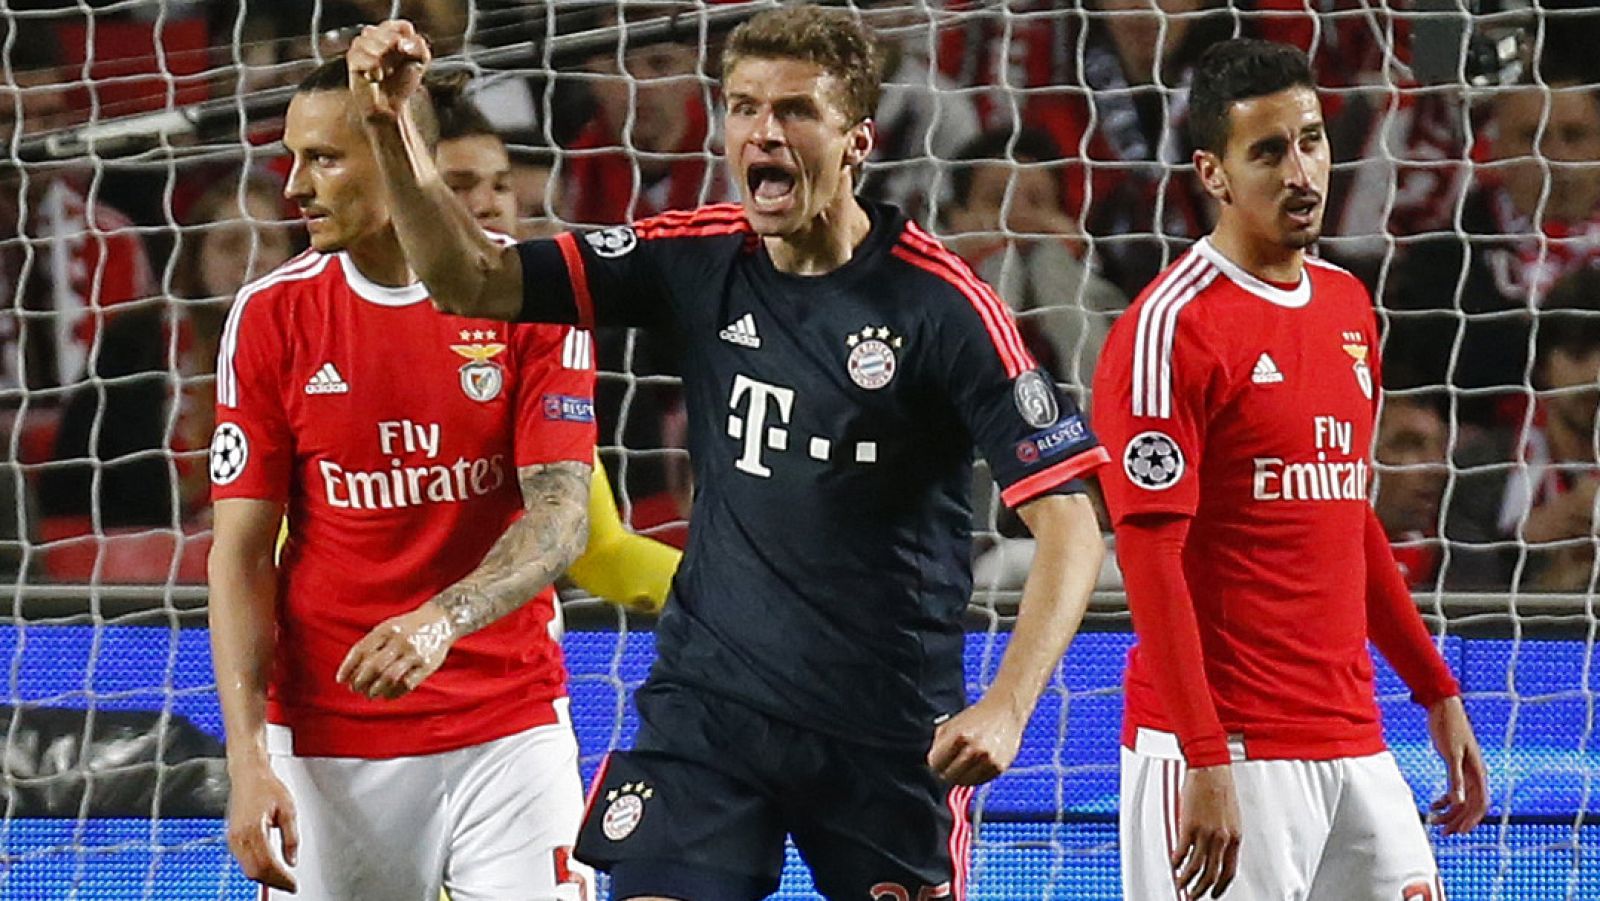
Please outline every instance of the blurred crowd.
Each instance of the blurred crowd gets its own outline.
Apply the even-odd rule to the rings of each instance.
[[[1059,379],[1083,393],[1108,325],[1155,274],[1210,228],[1212,213],[1191,173],[1184,103],[1191,67],[1209,42],[1237,33],[1294,43],[1313,54],[1337,162],[1320,254],[1362,276],[1378,301],[1386,332],[1374,502],[1415,589],[1591,591],[1596,578],[1596,492],[1600,477],[1600,56],[1600,17],[1580,3],[1483,2],[1479,20],[1414,17],[1410,0],[1090,0],[858,3],[885,43],[885,80],[876,151],[861,191],[899,204],[942,237],[1013,306],[1032,350]],[[0,519],[0,567],[38,580],[203,581],[214,357],[234,292],[303,249],[273,120],[234,116],[231,133],[132,157],[21,164],[25,143],[52,129],[209,100],[232,104],[297,80],[319,55],[337,51],[352,29],[398,9],[428,32],[438,56],[466,58],[475,118],[440,149],[447,180],[484,221],[532,238],[562,228],[610,224],[737,196],[719,162],[716,38],[661,43],[644,35],[674,14],[692,36],[699,7],[653,3],[544,4],[517,0],[232,0],[139,5],[35,1],[31,16],[8,16],[0,131],[12,153],[0,179],[0,495],[18,511]],[[681,544],[691,489],[672,341],[621,330],[597,335],[601,445],[630,526]],[[981,490],[977,516],[991,546],[1017,529]],[[556,59],[529,38],[595,35],[604,37]]]

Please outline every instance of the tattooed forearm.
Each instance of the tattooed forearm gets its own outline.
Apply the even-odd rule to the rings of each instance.
[[[526,513],[498,539],[475,571],[440,593],[433,601],[448,613],[455,638],[478,631],[518,608],[553,581],[582,553],[588,536],[587,513],[591,466],[583,463],[563,462],[519,468],[519,477]]]

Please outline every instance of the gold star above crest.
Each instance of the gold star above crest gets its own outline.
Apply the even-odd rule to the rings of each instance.
[[[846,339],[847,346],[853,348],[859,343],[861,337],[856,334],[852,333]]]
[[[459,334],[460,340],[465,341],[470,340],[471,334],[468,330],[462,330]]]
[[[861,330],[860,334],[862,338],[867,339],[872,338],[877,329],[871,326],[866,326]]]
[[[890,330],[886,327],[879,327],[877,330],[877,337],[880,339],[887,339],[890,334]]]
[[[641,797],[645,799],[650,799],[653,795],[653,788],[645,787],[641,793]]]
[[[903,339],[897,336],[892,339],[891,344],[892,347],[897,349],[901,347],[903,343]]]
[[[619,792],[614,789],[607,793],[607,802],[615,801],[619,795]]]

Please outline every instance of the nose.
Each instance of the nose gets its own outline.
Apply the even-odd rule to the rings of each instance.
[[[467,199],[467,205],[476,218],[483,219],[495,217],[498,212],[493,184],[480,183],[469,192]]]
[[[1313,155],[1296,146],[1289,151],[1286,160],[1285,178],[1286,186],[1299,189],[1309,190],[1314,188],[1311,175],[1313,168]]]
[[[771,110],[765,110],[758,115],[752,127],[749,140],[765,151],[784,145],[784,137],[781,124]]]
[[[303,166],[299,160],[295,160],[292,166],[282,194],[292,202],[303,205],[305,201],[310,199],[315,195],[310,186],[310,180]]]

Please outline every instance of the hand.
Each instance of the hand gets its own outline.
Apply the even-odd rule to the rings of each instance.
[[[1479,746],[1465,712],[1461,697],[1455,696],[1435,702],[1428,710],[1428,727],[1436,750],[1445,763],[1448,775],[1447,793],[1431,805],[1432,816],[1447,835],[1469,832],[1481,822],[1487,811],[1488,797],[1486,769]]]
[[[423,74],[431,59],[431,52],[426,41],[411,22],[396,18],[374,26],[366,26],[350,45],[346,55],[350,78],[350,89],[359,114],[367,121],[395,121],[402,113],[410,96],[421,87]]]
[[[396,699],[411,691],[441,666],[457,635],[448,613],[430,601],[407,613],[387,620],[375,627],[350,650],[336,673],[336,681],[369,698]]]
[[[230,766],[231,783],[227,815],[229,849],[247,877],[266,886],[292,893],[298,889],[295,878],[284,863],[293,868],[297,863],[299,839],[295,806],[287,787],[274,775],[268,765],[263,762],[235,770]],[[274,827],[280,830],[282,839],[281,858],[271,847],[270,829]]]
[[[1185,888],[1190,899],[1200,899],[1209,889],[1213,898],[1219,898],[1235,878],[1242,830],[1240,813],[1230,765],[1225,764],[1188,770],[1182,792],[1178,842],[1170,859],[1178,886]]]
[[[977,785],[994,779],[1007,769],[1016,757],[1027,718],[986,697],[939,725],[927,758],[929,764],[942,779],[957,785]]]

